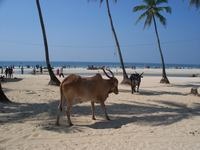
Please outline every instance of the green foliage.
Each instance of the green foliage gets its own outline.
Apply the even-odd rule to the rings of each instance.
[[[136,5],[133,9],[133,13],[134,12],[142,11],[142,14],[141,14],[136,22],[136,23],[143,19],[145,20],[144,27],[144,28],[151,25],[152,23],[153,18],[158,18],[161,24],[164,24],[162,25],[166,26],[166,18],[160,13],[162,12],[171,13],[171,8],[168,6],[158,6],[164,3],[168,3],[168,0],[143,0],[144,4],[137,6]]]
[[[190,5],[193,6],[195,6],[198,10],[200,7],[200,0],[190,0]]]

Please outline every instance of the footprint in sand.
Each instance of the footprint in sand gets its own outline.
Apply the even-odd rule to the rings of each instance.
[[[24,139],[26,139],[30,137],[30,135],[25,135],[21,137]]]
[[[39,133],[36,133],[31,136],[33,137],[36,138],[34,137],[39,137]]]
[[[26,94],[36,94],[36,92],[28,90],[26,90]]]

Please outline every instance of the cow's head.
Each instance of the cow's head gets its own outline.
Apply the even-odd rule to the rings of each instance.
[[[105,70],[104,68],[104,66],[102,69],[105,74],[109,79],[109,84],[110,82],[109,87],[110,85],[110,89],[109,93],[113,93],[112,92],[116,94],[120,93],[118,91],[118,81],[116,77],[114,77],[114,73],[109,69],[106,69],[109,73],[110,71],[111,77],[109,74],[108,76],[108,72],[107,74]]]
[[[133,80],[140,80],[140,79],[144,77],[142,76],[144,72],[143,72],[140,74],[136,72],[132,74],[131,73],[130,79]]]

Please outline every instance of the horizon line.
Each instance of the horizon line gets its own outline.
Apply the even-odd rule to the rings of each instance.
[[[71,60],[67,61],[63,60],[54,60],[49,62],[75,62],[73,63],[77,62],[82,63],[80,62],[85,63],[91,62],[96,63],[119,63],[120,65],[120,62],[116,61],[81,61]],[[44,60],[0,60],[0,62],[47,62]],[[124,64],[129,63],[144,64],[162,64],[158,62],[134,62],[126,61],[128,62],[124,62]],[[164,63],[167,65],[172,65],[170,64],[177,65],[200,65],[200,62],[199,64],[195,63]]]

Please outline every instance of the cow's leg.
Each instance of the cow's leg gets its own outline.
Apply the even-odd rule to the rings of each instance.
[[[91,101],[91,105],[92,113],[92,119],[95,120],[96,120],[95,115],[95,110],[94,101]]]
[[[72,107],[70,102],[67,103],[67,108],[66,113],[68,121],[69,126],[73,126],[73,125],[70,118],[71,107]]]
[[[109,120],[110,120],[110,119],[107,113],[105,105],[103,101],[100,102],[102,103],[100,103],[103,110],[105,114],[106,119]]]
[[[61,105],[60,103],[58,107],[57,114],[56,125],[59,126],[60,124],[59,125],[60,115],[62,110],[60,109],[60,105]]]
[[[139,89],[140,83],[138,83],[137,90],[138,93],[139,91]]]
[[[60,116],[63,109],[63,106],[64,98],[61,92],[61,98],[60,102],[58,106],[57,114],[56,125],[59,125]]]
[[[131,83],[131,91],[132,89],[131,93],[133,94],[133,85]]]
[[[135,82],[132,80],[131,84],[132,94],[135,92]]]
[[[132,86],[131,84],[132,94],[135,92],[135,88],[133,84]]]

